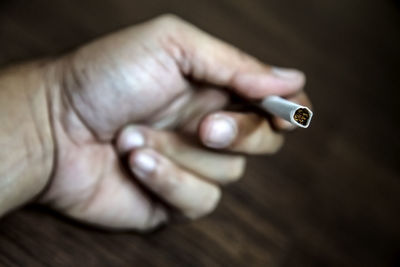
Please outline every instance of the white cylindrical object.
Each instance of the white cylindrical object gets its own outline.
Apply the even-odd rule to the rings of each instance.
[[[308,108],[287,100],[278,96],[270,96],[263,99],[261,103],[261,107],[268,112],[285,120],[299,127],[306,128],[310,125],[311,119],[313,115],[312,111]]]

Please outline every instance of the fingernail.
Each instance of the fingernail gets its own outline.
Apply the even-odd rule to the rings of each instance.
[[[132,164],[132,170],[136,176],[140,179],[145,179],[149,175],[155,171],[157,164],[157,163],[154,157],[145,152],[138,152],[134,157]]]
[[[118,149],[121,153],[125,153],[130,151],[131,150],[136,148],[143,147],[145,144],[145,139],[142,133],[141,133],[136,129],[132,128],[128,128],[123,133],[119,144],[118,145]]]
[[[304,74],[300,71],[293,69],[283,68],[277,67],[273,67],[271,71],[274,75],[282,79],[291,80],[300,80],[304,79]]]
[[[205,140],[206,145],[212,148],[224,148],[230,145],[234,140],[237,134],[237,127],[235,122],[232,118],[224,116],[216,116],[212,121],[209,129],[206,135]]]

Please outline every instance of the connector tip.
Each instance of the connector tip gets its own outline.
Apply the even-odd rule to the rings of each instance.
[[[294,121],[295,121],[301,125],[305,127],[309,127],[307,126],[311,123],[310,122],[312,115],[311,111],[306,108],[298,108],[293,115],[293,117]]]

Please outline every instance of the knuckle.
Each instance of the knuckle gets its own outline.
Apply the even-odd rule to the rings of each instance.
[[[155,192],[167,198],[171,197],[175,194],[176,190],[179,186],[179,179],[175,178],[177,177],[171,173],[171,171],[167,172],[163,171],[159,171],[156,175],[153,176],[153,180],[154,184],[153,187]]]
[[[189,178],[187,174],[183,172],[173,164],[167,161],[161,161],[156,171],[151,179],[153,184],[153,190],[158,194],[164,197],[169,199],[173,199],[179,193],[179,189],[183,186],[182,185],[186,184]]]
[[[164,26],[180,24],[183,23],[183,20],[175,14],[168,13],[166,14],[160,15],[159,17],[155,18],[155,22]]]

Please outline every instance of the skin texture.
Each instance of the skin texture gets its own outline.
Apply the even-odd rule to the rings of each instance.
[[[32,197],[41,191],[39,202],[50,206],[66,215],[84,222],[115,229],[149,230],[167,221],[171,212],[178,212],[191,219],[199,218],[211,212],[216,206],[221,195],[220,185],[235,181],[242,176],[245,165],[244,154],[268,154],[276,152],[283,143],[282,135],[275,132],[268,121],[256,113],[223,111],[231,102],[229,94],[234,93],[248,100],[258,100],[274,93],[305,105],[310,105],[302,90],[305,80],[301,71],[272,68],[245,54],[237,49],[214,38],[174,16],[166,15],[142,24],[125,29],[95,41],[48,63],[41,71],[45,81],[45,99],[48,109],[40,112],[44,126],[36,125],[37,129],[51,128],[51,134],[42,134],[50,139],[50,149],[45,150],[38,145],[48,159],[44,173],[29,178],[47,177],[47,187],[41,186],[28,195]],[[287,124],[273,117],[274,128],[286,128]],[[25,199],[3,208],[4,212],[26,202]]]
[[[0,215],[25,203],[41,192],[48,182],[54,161],[53,156],[54,145],[49,118],[49,111],[47,103],[46,84],[44,75],[46,62],[36,62],[7,68],[0,71],[0,184]]]

